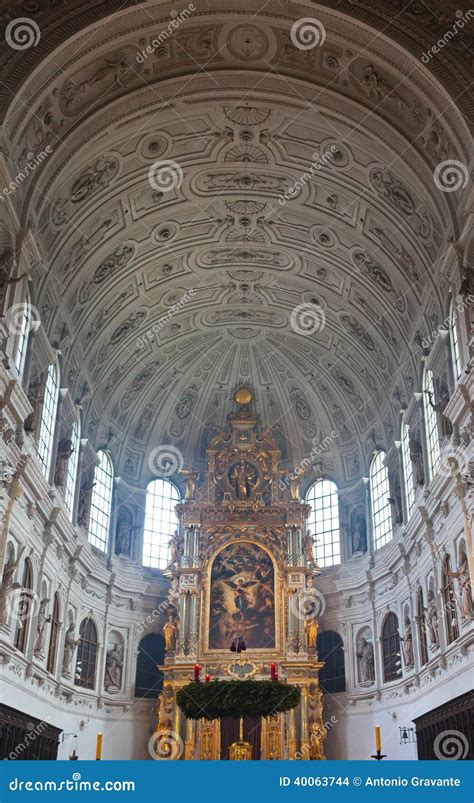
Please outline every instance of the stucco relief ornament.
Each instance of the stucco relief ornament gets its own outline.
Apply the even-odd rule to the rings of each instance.
[[[426,240],[431,234],[431,224],[425,211],[413,199],[407,189],[388,168],[376,168],[371,171],[370,180],[373,187],[380,196],[386,200],[403,214],[410,218],[410,223],[418,234]]]
[[[92,195],[98,190],[108,186],[116,175],[119,169],[119,163],[117,158],[109,156],[100,158],[89,168],[73,183],[70,195],[70,199],[74,204],[84,200]]]
[[[237,58],[248,61],[253,61],[264,57],[267,52],[269,44],[268,39],[264,32],[259,28],[253,25],[239,25],[230,31],[227,38],[227,46],[230,53]]]
[[[136,60],[136,55],[134,49],[128,48],[127,50],[119,51],[110,54],[88,68],[89,76],[81,81],[77,76],[64,85],[60,94],[60,105],[68,115],[74,114],[87,107],[97,99],[102,98],[109,93],[128,84],[138,74],[139,66]]]

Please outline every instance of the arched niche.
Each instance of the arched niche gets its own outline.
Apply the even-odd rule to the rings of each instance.
[[[110,630],[107,639],[107,645],[105,659],[104,686],[105,691],[110,694],[118,693],[123,690],[124,667],[125,663],[124,644],[124,639],[121,633],[116,630]]]
[[[374,645],[373,634],[370,626],[366,625],[357,630],[355,641],[355,654],[356,680],[357,684],[364,686],[372,686],[375,682]]]
[[[270,554],[260,546],[252,542],[239,541],[226,546],[217,553],[211,565],[210,578],[210,588],[208,632],[209,649],[220,650],[228,650],[238,635],[244,639],[247,649],[272,650],[276,645],[275,599],[275,568]]]

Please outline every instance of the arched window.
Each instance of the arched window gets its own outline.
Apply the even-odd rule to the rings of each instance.
[[[26,355],[31,316],[31,307],[29,294],[27,294],[24,302],[19,305],[17,316],[17,328],[18,336],[14,364],[20,378],[23,372]]]
[[[418,634],[420,649],[420,655],[421,665],[427,664],[428,658],[425,612],[422,586],[419,586],[417,590],[417,618]]]
[[[446,555],[443,565],[443,587],[444,613],[446,624],[447,641],[451,644],[459,635],[459,630],[457,618],[456,599],[453,581],[455,573],[451,571],[451,560],[449,555]]]
[[[440,447],[438,425],[437,414],[432,405],[436,402],[434,388],[432,370],[426,369],[424,373],[424,393],[423,395],[426,433],[430,474],[430,479],[433,478],[440,459]]]
[[[452,354],[453,371],[456,381],[461,375],[462,369],[462,365],[460,349],[458,325],[458,314],[456,309],[455,309],[453,301],[451,301],[449,317],[450,327],[451,350]]]
[[[51,463],[56,417],[59,387],[59,373],[56,363],[51,363],[48,368],[47,378],[44,390],[44,395],[41,416],[41,421],[38,439],[38,456],[41,463],[43,473],[48,479]]]
[[[136,673],[135,696],[143,698],[151,698],[156,699],[158,693],[162,690],[163,682],[163,673],[157,667],[164,664],[165,656],[165,643],[164,638],[161,634],[151,633],[144,636],[139,643]]]
[[[70,437],[72,452],[68,460],[65,482],[64,493],[64,502],[71,519],[73,512],[78,463],[80,436],[79,422],[75,421],[72,426]]]
[[[379,451],[374,456],[371,463],[370,472],[370,484],[373,530],[375,549],[378,549],[390,541],[392,537],[392,521],[388,472],[387,468],[384,464],[385,458],[385,452]]]
[[[77,652],[75,679],[75,685],[88,689],[93,689],[95,684],[95,676],[98,646],[97,631],[95,624],[90,617],[81,623],[79,633],[80,635]]]
[[[51,620],[50,637],[47,661],[47,671],[51,673],[55,671],[57,651],[59,633],[60,613],[59,593],[55,592]]]
[[[401,428],[402,461],[405,490],[405,494],[407,509],[407,516],[409,517],[413,510],[415,499],[415,479],[412,460],[411,462],[409,439],[410,429],[408,424],[402,423]]]
[[[168,547],[171,536],[178,526],[178,522],[175,511],[175,507],[180,498],[176,486],[168,480],[162,479],[157,479],[150,482],[147,487],[143,546],[143,566],[165,569],[168,564]]]
[[[320,480],[310,487],[306,495],[306,503],[310,505],[312,509],[308,520],[308,526],[316,537],[315,552],[316,561],[319,566],[324,567],[339,564],[341,560],[340,551],[340,541],[338,495],[338,490],[336,484],[329,480]]]
[[[398,679],[402,675],[400,652],[400,643],[398,625],[398,617],[390,611],[387,615],[384,621],[382,631],[382,643],[383,665],[384,681],[387,682]]]
[[[31,560],[27,557],[25,560],[22,581],[22,589],[18,597],[15,598],[14,611],[16,618],[16,628],[14,642],[14,646],[19,650],[24,653],[26,648],[30,617],[30,613],[32,606],[32,599],[31,592],[33,588],[33,574]]]
[[[91,544],[104,552],[107,551],[111,512],[113,484],[113,467],[111,459],[105,451],[99,450],[97,453],[100,461],[99,465],[95,467],[94,476],[94,484],[91,497],[89,525],[89,532],[88,537]]]
[[[324,668],[320,670],[318,676],[319,680],[319,684],[324,692],[329,693],[345,692],[346,688],[345,677],[345,666],[343,644],[342,640],[339,634],[333,631],[323,631],[318,635],[317,642],[317,651],[319,660],[325,662]]]

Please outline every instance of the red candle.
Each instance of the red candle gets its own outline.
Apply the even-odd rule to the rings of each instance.
[[[276,680],[277,678],[276,665],[277,664],[273,663],[271,665],[271,680]]]
[[[278,672],[275,672],[274,679],[276,681],[278,681]]]
[[[200,679],[200,668],[199,664],[195,664],[194,669],[194,681],[199,681]]]
[[[206,682],[210,682],[210,675],[208,674],[205,675],[205,680]]]

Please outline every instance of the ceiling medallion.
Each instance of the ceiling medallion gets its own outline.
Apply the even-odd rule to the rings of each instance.
[[[252,394],[250,390],[246,387],[241,387],[236,390],[234,398],[236,402],[241,405],[245,405],[249,404],[252,400]]]
[[[232,29],[229,33],[227,39],[227,46],[229,51],[235,58],[253,61],[264,57],[268,50],[269,42],[264,32],[259,28],[253,25],[242,24]]]

